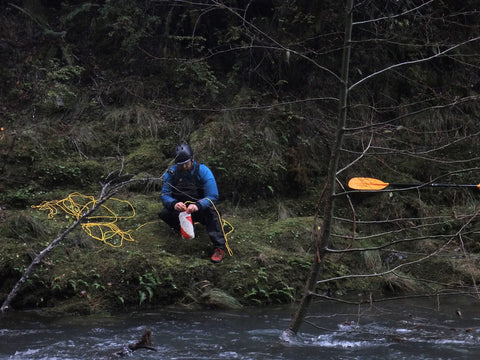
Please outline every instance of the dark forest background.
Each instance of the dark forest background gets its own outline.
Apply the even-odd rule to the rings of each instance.
[[[23,0],[0,3],[0,203],[2,207],[3,274],[12,279],[1,288],[5,293],[32,257],[52,235],[30,205],[64,197],[73,190],[95,195],[102,180],[113,170],[153,180],[147,184],[130,187],[124,195],[140,207],[138,223],[157,219],[159,180],[171,162],[173,149],[178,142],[190,142],[196,153],[196,159],[209,165],[216,175],[225,212],[239,223],[234,236],[241,254],[225,267],[257,282],[238,289],[227,282],[223,286],[203,268],[187,275],[194,279],[209,281],[248,303],[286,302],[297,299],[312,252],[310,223],[323,188],[339,115],[339,98],[343,86],[340,76],[346,15],[343,1],[286,1],[264,0],[240,1],[149,1],[145,0],[79,1]],[[422,182],[479,183],[479,166],[480,14],[477,1],[358,1],[354,4],[348,96],[348,119],[338,172],[339,191],[346,190],[347,180],[354,176],[369,176],[392,182]],[[434,227],[435,234],[470,230],[457,246],[474,255],[478,250],[478,190],[438,189],[399,193],[357,194],[342,198],[335,214],[338,219],[403,219],[382,229],[413,227],[438,214],[450,217]],[[148,263],[131,277],[142,304],[149,289],[166,290],[156,264]],[[60,299],[71,298],[79,289],[66,280],[56,279],[51,270],[43,275],[68,294],[57,295]],[[332,273],[349,273],[342,257],[332,257]],[[184,293],[167,281],[170,290],[160,301],[178,300]],[[123,304],[138,303],[138,298],[127,299],[123,289],[111,296]],[[93,290],[94,276],[86,271],[75,279],[77,286],[81,279]],[[278,278],[261,273],[285,262]],[[461,283],[475,283],[475,274],[469,271]],[[369,264],[361,255],[354,272]],[[29,299],[21,306],[39,306],[45,303]],[[380,285],[396,290],[390,277]],[[276,258],[279,248],[293,259]],[[379,262],[386,266],[389,253],[382,253]],[[158,231],[143,236],[148,245]],[[252,218],[266,221],[251,229]],[[176,280],[190,290],[189,280]],[[339,234],[348,238],[346,229],[338,227]],[[145,285],[146,273],[156,279]],[[13,260],[19,256],[23,259],[21,267]],[[138,257],[147,256],[140,248]]]

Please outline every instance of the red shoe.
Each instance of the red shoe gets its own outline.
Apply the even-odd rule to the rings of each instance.
[[[214,253],[211,258],[211,261],[215,263],[220,263],[222,260],[225,254],[225,252],[224,250],[220,248],[216,248],[214,251]]]

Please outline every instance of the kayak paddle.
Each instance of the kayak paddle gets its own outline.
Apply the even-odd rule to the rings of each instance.
[[[348,185],[351,189],[360,190],[374,191],[378,190],[382,190],[389,186],[400,188],[419,187],[476,187],[480,190],[480,184],[475,185],[473,184],[450,184],[428,183],[418,184],[398,183],[388,183],[374,178],[362,177],[357,177],[349,179]]]

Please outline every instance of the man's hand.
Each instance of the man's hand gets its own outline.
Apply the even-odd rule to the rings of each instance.
[[[190,204],[187,209],[187,207],[183,202],[179,202],[175,204],[174,209],[179,212],[186,211],[190,213],[193,213],[198,211],[199,210],[197,205],[193,204]]]
[[[187,209],[186,205],[182,202],[179,202],[175,204],[174,209],[179,212],[186,211]]]
[[[197,205],[193,204],[190,204],[187,209],[188,212],[191,213],[197,212],[199,210]]]

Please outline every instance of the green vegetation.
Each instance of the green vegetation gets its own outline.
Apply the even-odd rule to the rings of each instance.
[[[28,0],[0,5],[0,186],[0,303],[35,256],[75,220],[62,212],[49,220],[46,213],[30,207],[51,200],[60,200],[75,192],[97,197],[102,183],[113,171],[150,180],[125,187],[116,197],[131,202],[137,215],[118,224],[124,231],[131,230],[134,240],[116,249],[90,237],[78,227],[41,263],[12,304],[16,309],[41,307],[53,311],[83,314],[180,304],[191,307],[236,307],[290,303],[300,298],[311,264],[316,259],[315,220],[321,197],[336,126],[344,9],[339,1],[237,1],[231,9],[210,1],[118,1],[96,2]],[[382,68],[431,56],[467,39],[466,44],[432,60],[382,73],[352,89],[345,140],[341,154],[338,193],[350,176],[375,176],[386,180],[424,182],[439,178],[445,182],[478,183],[479,85],[478,42],[467,42],[480,36],[477,2],[469,1],[424,5],[411,14],[405,11],[413,6],[407,1],[365,3],[355,9],[351,72],[352,85]],[[323,277],[344,278],[319,284],[319,293],[338,296],[354,294],[367,299],[372,291],[385,293],[467,288],[478,283],[478,193],[461,189],[425,189],[418,191],[338,196],[331,250],[360,248],[361,252],[332,252],[325,261]],[[196,159],[211,166],[221,191],[220,212],[235,228],[228,240],[234,254],[218,265],[210,264],[211,241],[200,226],[193,241],[183,241],[158,221],[160,180],[171,162],[174,145],[187,140],[196,150]],[[386,271],[405,259],[414,260],[440,249],[438,256],[405,267],[395,273],[376,278],[347,278],[353,274]],[[389,241],[405,241],[392,247],[380,248]],[[372,23],[366,21],[375,18],[389,19]]]

